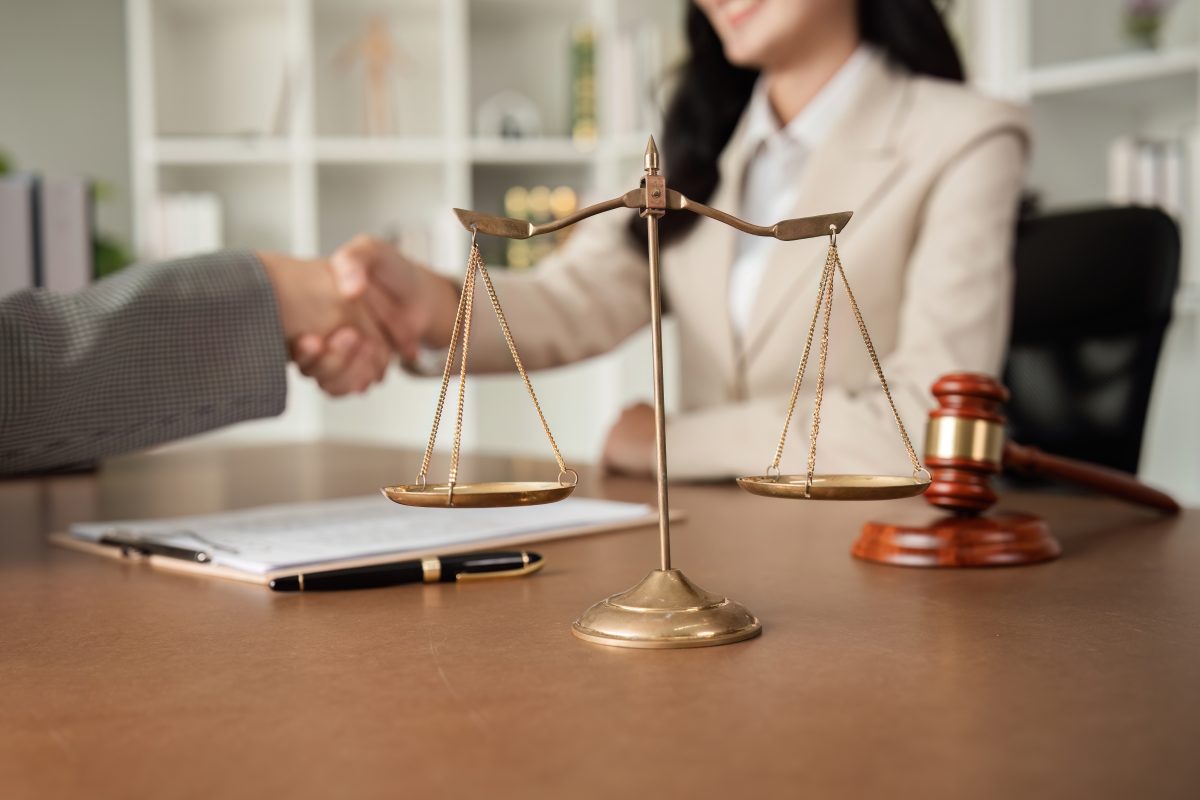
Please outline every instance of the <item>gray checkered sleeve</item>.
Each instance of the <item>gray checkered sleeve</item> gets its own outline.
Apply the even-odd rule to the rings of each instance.
[[[224,252],[161,263],[132,266],[79,292],[64,295],[33,288],[0,299],[0,476],[53,469],[135,450],[247,419],[280,414],[285,406],[287,353],[272,289],[260,261],[249,252]]]

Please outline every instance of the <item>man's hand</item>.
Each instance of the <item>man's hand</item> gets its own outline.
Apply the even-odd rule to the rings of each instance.
[[[609,432],[603,449],[602,462],[605,468],[610,471],[640,477],[654,474],[656,457],[655,428],[655,414],[653,406],[646,403],[639,403],[625,408]]]
[[[382,379],[387,369],[390,353],[382,331],[362,304],[349,300],[340,292],[330,265],[324,260],[300,260],[274,253],[260,252],[258,256],[274,289],[283,332],[291,354],[303,371],[314,361],[314,344],[324,359],[326,372],[318,382],[330,394],[337,395],[362,391]]]
[[[448,344],[459,299],[458,286],[431,270],[405,257],[390,243],[361,234],[340,247],[330,259],[330,266],[340,294],[364,309],[388,345],[408,361],[416,360],[421,345],[443,346]],[[294,354],[302,372],[314,378],[325,389],[334,393],[332,387],[355,385],[374,368],[374,351],[361,352],[362,326],[342,326],[327,337],[310,334],[299,337]]]

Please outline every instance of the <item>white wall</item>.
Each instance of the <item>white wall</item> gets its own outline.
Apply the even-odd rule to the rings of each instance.
[[[0,0],[0,147],[21,169],[52,176],[83,176],[106,183],[116,191],[96,206],[99,228],[128,242],[131,228],[127,91],[126,86],[124,8],[123,0]]]

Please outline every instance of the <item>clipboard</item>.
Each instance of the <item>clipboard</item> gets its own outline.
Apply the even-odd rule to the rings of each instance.
[[[501,535],[464,541],[393,550],[383,553],[332,558],[256,571],[237,568],[214,561],[203,563],[191,559],[155,554],[144,554],[132,549],[103,543],[69,532],[56,532],[49,535],[49,541],[56,546],[109,559],[142,565],[167,571],[265,586],[273,579],[294,574],[299,571],[312,572],[383,564],[486,550],[507,549],[539,542],[634,529],[658,524],[658,514],[652,507],[637,506],[641,513],[632,513],[634,504],[615,504],[630,507],[629,513],[618,520],[577,524],[533,530],[514,531]],[[90,529],[107,527],[112,531],[119,531],[123,525],[149,525],[156,521],[140,521],[132,523],[98,523],[86,525]],[[682,512],[674,509],[669,516],[677,523],[685,518]],[[297,510],[316,504],[299,504]],[[247,509],[244,513],[256,512],[263,509]],[[445,513],[439,510],[431,513]]]

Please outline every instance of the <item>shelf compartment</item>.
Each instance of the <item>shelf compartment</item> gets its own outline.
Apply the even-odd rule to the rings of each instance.
[[[571,79],[572,33],[577,26],[591,23],[588,3],[583,0],[564,0],[557,2],[530,0],[516,4],[471,0],[467,6],[469,18],[469,92],[467,122],[471,133],[477,133],[476,116],[481,104],[503,91],[515,91],[528,98],[538,110],[540,118],[540,135],[547,138],[568,137],[571,132]]]
[[[312,71],[315,89],[315,128],[318,136],[339,137],[434,137],[443,133],[445,95],[442,62],[442,16],[444,3],[378,0],[371,2],[344,2],[340,0],[316,0],[314,10]],[[368,45],[372,21],[381,19],[385,32],[382,41],[395,49],[385,76],[389,82],[390,119],[384,131],[369,131],[367,117],[368,78],[361,49]]]
[[[438,262],[441,256],[437,244],[442,226],[452,219],[449,205],[444,199],[444,171],[440,165],[377,165],[346,163],[320,165],[317,169],[319,248],[322,253],[329,253],[357,234],[363,233],[392,241],[411,258],[424,263]]]
[[[1197,45],[1199,3],[1195,0],[1177,0],[1167,5],[1162,21],[1157,50],[1149,50],[1132,39],[1126,32],[1126,14],[1131,0],[999,0],[999,4],[1011,6],[1023,25],[1027,25],[1028,57],[1030,65],[1034,70],[1049,69],[1096,61],[1121,60],[1126,57],[1150,56],[1178,51],[1194,51]]]
[[[500,164],[477,164],[473,169],[472,180],[474,196],[471,209],[488,214],[514,216],[505,206],[506,192],[515,185],[529,189],[542,186],[552,190],[563,185],[573,190],[577,207],[581,207],[600,198],[593,198],[594,172],[587,164],[569,163],[546,163],[536,168],[526,165]],[[510,247],[524,250],[519,266],[527,266],[525,256],[532,261],[571,234],[569,230],[556,234],[519,242],[497,237],[480,236],[480,245],[487,263],[499,267],[508,267]],[[553,213],[551,207],[550,216],[561,216]]]
[[[222,2],[201,3],[194,0],[161,0],[151,4],[155,126],[157,135],[285,135],[290,78],[287,67],[288,8],[284,0],[260,0],[244,3]]]
[[[283,166],[261,165],[210,165],[179,165],[165,166],[160,170],[159,189],[161,193],[190,192],[209,192],[220,199],[222,226],[224,234],[223,248],[292,251],[291,184],[289,169]]]

